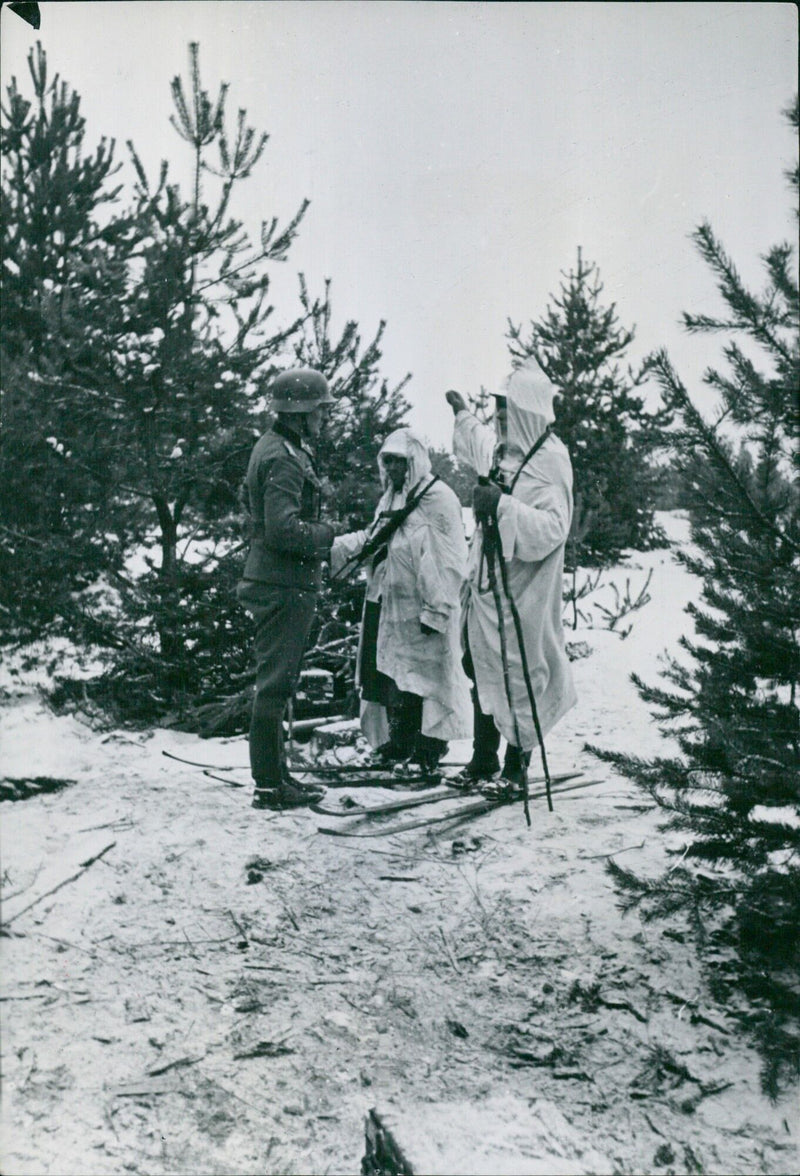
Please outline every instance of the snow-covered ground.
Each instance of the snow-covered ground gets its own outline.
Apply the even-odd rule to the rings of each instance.
[[[547,741],[551,772],[582,770],[597,784],[555,798],[555,813],[535,800],[530,831],[518,807],[500,809],[473,822],[357,840],[322,836],[318,826],[359,827],[359,820],[253,811],[248,787],[234,788],[162,756],[162,750],[237,769],[229,774],[246,782],[244,739],[204,741],[172,731],[95,733],[74,719],[50,715],[32,690],[38,670],[7,666],[0,681],[3,776],[74,779],[65,790],[2,806],[2,878],[4,898],[2,1171],[18,1173],[358,1173],[364,1149],[364,1117],[370,1107],[462,1103],[466,1112],[490,1100],[548,1099],[614,1172],[788,1173],[798,1171],[796,1097],[772,1105],[759,1092],[759,1058],[727,1009],[713,1006],[681,919],[648,924],[620,915],[605,864],[611,854],[633,870],[656,872],[683,850],[635,788],[582,750],[585,742],[646,755],[666,750],[657,728],[629,679],[632,670],[655,682],[662,652],[673,652],[698,585],[665,550],[632,556],[597,589],[595,602],[610,604],[610,580],[636,594],[652,568],[649,603],[619,626],[626,636],[581,624],[567,639],[590,650],[573,663],[580,701]],[[445,811],[456,800],[402,814],[390,823]],[[685,520],[665,519],[675,540],[686,540]],[[450,759],[466,759],[467,743],[452,745]],[[359,789],[358,800],[386,795]]]

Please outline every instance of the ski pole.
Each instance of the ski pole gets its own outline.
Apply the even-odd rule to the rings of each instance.
[[[495,568],[495,556],[494,535],[486,519],[483,524],[483,548],[486,555],[487,574],[497,613],[504,686],[514,729],[515,737],[521,760],[525,759],[524,755],[518,719],[512,696],[505,626],[505,616]],[[527,765],[522,762],[523,796],[523,806],[527,826],[531,827],[527,779]]]
[[[544,742],[530,676],[521,621],[518,610],[508,583],[507,570],[501,556],[500,561],[501,580],[504,592],[509,604],[520,653],[524,679],[529,700],[535,729],[539,745],[545,782],[548,809],[551,813],[553,809],[550,785],[551,781],[547,762]]]

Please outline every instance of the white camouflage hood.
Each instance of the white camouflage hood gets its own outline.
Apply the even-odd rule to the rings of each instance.
[[[378,456],[378,464],[381,483],[384,493],[392,496],[391,484],[387,474],[383,460],[384,454],[392,454],[406,458],[409,466],[402,490],[404,496],[421,481],[429,479],[431,475],[431,464],[427,446],[421,436],[408,427],[403,427],[390,434],[383,444]]]
[[[530,358],[509,374],[504,383],[502,393],[507,397],[508,417],[508,448],[527,453],[549,425],[554,422],[553,400],[557,389],[536,360]]]

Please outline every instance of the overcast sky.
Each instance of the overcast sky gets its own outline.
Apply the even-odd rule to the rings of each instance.
[[[681,310],[718,310],[711,277],[687,238],[693,227],[707,216],[746,277],[761,288],[760,253],[796,232],[784,173],[797,148],[782,114],[797,86],[797,10],[790,3],[497,3],[202,0],[45,3],[40,33],[51,65],[81,94],[90,144],[101,135],[133,140],[153,171],[164,155],[177,164],[186,149],[169,126],[171,77],[187,71],[188,41],[200,41],[203,82],[214,93],[220,80],[231,82],[229,109],[246,106],[251,123],[271,134],[266,153],[235,210],[252,224],[275,214],[286,220],[306,196],[312,204],[276,287],[278,313],[287,320],[296,310],[296,273],[302,269],[315,293],[330,276],[336,317],[357,319],[366,340],[386,318],[383,373],[392,381],[411,371],[412,421],[435,442],[449,442],[451,417],[442,400],[446,388],[496,387],[509,368],[505,320],[527,321],[540,315],[582,245],[585,258],[598,262],[608,299],[616,302],[623,325],[638,325],[634,357],[665,344],[687,382],[697,388],[704,364],[718,360],[720,341],[688,340],[677,325]],[[27,73],[24,57],[38,34],[2,7],[2,80]]]

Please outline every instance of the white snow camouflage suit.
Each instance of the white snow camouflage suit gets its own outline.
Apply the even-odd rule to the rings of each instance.
[[[562,593],[564,549],[572,518],[572,469],[566,446],[552,433],[522,470],[511,494],[503,494],[498,502],[497,519],[509,589],[520,615],[528,667],[542,734],[546,734],[577,701],[562,628]],[[482,530],[476,527],[471,544],[464,618],[482,712],[492,715],[496,726],[508,743],[518,744],[504,684],[497,610],[485,569],[479,585],[482,551]],[[498,466],[505,482],[509,486],[529,449],[553,421],[553,385],[536,362],[530,359],[507,378],[502,394],[508,397],[508,439]],[[464,409],[455,418],[454,449],[457,459],[471,466],[479,475],[488,475],[496,455],[496,434]],[[523,673],[521,656],[508,602],[503,599],[511,692],[524,751],[537,746],[537,738]],[[501,597],[504,593],[498,567],[497,576]]]
[[[467,737],[472,729],[469,684],[461,664],[460,631],[460,598],[467,567],[467,548],[460,505],[454,492],[443,481],[436,481],[390,539],[387,556],[374,570],[368,560],[366,601],[382,600],[377,641],[377,669],[394,681],[399,690],[423,698],[421,734],[442,741]],[[331,572],[334,577],[382,523],[381,513],[401,509],[409,498],[431,480],[431,462],[424,441],[408,427],[393,431],[384,444],[377,459],[383,492],[370,528],[335,538],[331,556]],[[379,747],[390,737],[386,709],[378,703],[361,701],[361,728],[372,746]],[[386,453],[405,457],[409,467],[401,492],[394,492],[382,460]],[[422,634],[421,622],[437,631],[433,635]],[[359,646],[358,662],[360,666],[362,650]]]

